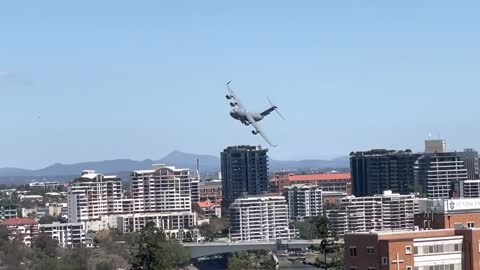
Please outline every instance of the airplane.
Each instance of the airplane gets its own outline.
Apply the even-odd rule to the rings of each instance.
[[[230,86],[231,80],[225,84],[229,94],[225,96],[227,100],[232,100],[229,105],[234,108],[230,111],[230,116],[235,119],[238,120],[246,126],[252,125],[254,129],[251,134],[255,135],[260,134],[265,141],[271,146],[274,147],[279,146],[272,143],[261,129],[258,123],[273,111],[277,112],[280,117],[285,120],[285,119],[280,113],[277,109],[277,106],[273,105],[269,98],[267,97],[271,107],[261,113],[251,112],[247,110]]]

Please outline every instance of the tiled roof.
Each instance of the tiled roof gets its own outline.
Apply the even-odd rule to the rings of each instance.
[[[6,225],[37,225],[38,223],[34,219],[28,218],[11,218],[6,220],[1,224]]]
[[[204,201],[198,202],[196,203],[198,204],[200,208],[207,208],[216,207],[220,207],[220,204],[212,202],[207,200],[208,201]]]
[[[322,181],[335,180],[350,179],[351,177],[350,173],[324,173],[320,174],[314,174],[296,175],[292,174],[287,177],[289,177],[289,181]]]

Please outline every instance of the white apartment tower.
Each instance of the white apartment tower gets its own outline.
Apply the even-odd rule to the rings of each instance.
[[[132,186],[132,193],[135,204],[135,213],[159,213],[180,212],[184,211],[191,212],[192,196],[192,185],[197,184],[197,193],[193,195],[198,197],[198,183],[195,177],[191,175],[189,169],[178,169],[172,166],[166,166],[162,164],[155,164],[152,170],[139,170],[131,172]]]
[[[101,216],[105,215],[122,213],[123,209],[122,204],[122,182],[120,178],[116,176],[109,176],[101,174],[91,170],[85,170],[79,178],[77,178],[69,185],[67,199],[69,223],[84,223],[87,230],[98,230],[102,229],[100,224],[101,222]]]
[[[289,213],[289,218],[296,221],[305,219],[303,218],[318,216],[322,215],[322,191],[320,187],[316,185],[297,184],[295,185],[284,187],[284,195],[287,201]]]
[[[338,236],[342,236],[347,232],[391,231],[414,230],[414,214],[418,212],[418,201],[414,195],[401,195],[390,191],[386,191],[381,195],[362,197],[349,196],[341,200],[339,208],[334,210],[329,211],[329,215],[332,225]]]
[[[283,196],[272,196],[252,195],[237,199],[230,205],[231,241],[253,241],[274,240],[278,239],[287,240],[293,238],[293,232],[289,228],[288,209],[286,201]]]

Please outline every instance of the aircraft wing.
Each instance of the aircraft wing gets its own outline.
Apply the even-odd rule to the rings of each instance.
[[[260,125],[256,122],[255,121],[250,114],[247,114],[247,118],[252,126],[255,128],[256,132],[262,136],[262,137],[270,146],[275,147],[279,145],[272,144],[272,143],[260,127]]]
[[[232,81],[230,81],[226,83],[226,87],[229,93],[232,97],[235,102],[236,102],[238,107],[246,111],[246,109],[243,105],[239,98],[235,93],[231,87],[230,86],[230,82]]]

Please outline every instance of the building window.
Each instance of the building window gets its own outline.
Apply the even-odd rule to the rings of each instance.
[[[353,257],[357,256],[357,251],[355,246],[350,246],[350,256]]]
[[[372,247],[367,247],[367,254],[370,255],[374,255],[375,253],[375,249]]]
[[[358,270],[358,268],[354,266],[350,267],[350,270]]]
[[[368,267],[367,270],[375,270],[375,267]]]
[[[406,266],[406,270],[413,270],[413,267],[411,266]]]
[[[475,223],[473,222],[468,222],[467,224],[467,228],[475,228]]]
[[[386,257],[382,257],[382,264],[384,265],[388,265],[388,258]]]
[[[405,253],[408,254],[412,254],[411,246],[406,246],[405,249]]]

